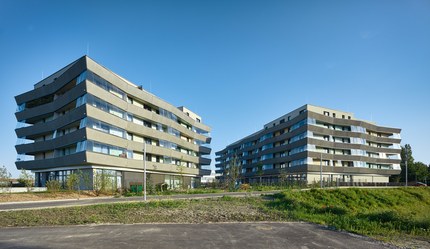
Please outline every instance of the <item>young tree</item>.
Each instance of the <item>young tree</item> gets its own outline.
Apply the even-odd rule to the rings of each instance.
[[[11,176],[12,178],[10,171],[9,173],[7,169],[4,165],[2,166],[4,167],[0,168],[0,187],[5,189],[6,191],[10,192],[10,188],[12,184],[11,183]]]
[[[281,187],[285,187],[286,185],[286,181],[287,183],[288,176],[287,172],[285,168],[284,168],[280,170],[279,179],[281,182]]]
[[[19,182],[24,185],[27,189],[27,192],[30,192],[33,186],[34,182],[34,176],[30,173],[24,169],[22,169],[21,172],[20,176],[18,180],[18,182]]]
[[[94,170],[93,184],[93,190],[97,197],[98,195],[105,193],[111,193],[115,190],[113,185],[113,176],[108,172],[110,171],[102,170]]]
[[[184,166],[182,166],[182,159],[179,166],[178,164],[177,166],[177,170],[180,175],[180,183],[179,187],[181,190],[185,188],[184,173]]]
[[[263,165],[260,163],[258,163],[257,167],[257,171],[256,173],[259,177],[259,185],[262,185],[262,177],[264,173],[263,169]]]
[[[226,169],[224,171],[224,179],[226,186],[232,192],[235,188],[237,183],[240,178],[241,174],[241,168],[242,168],[236,155],[234,155],[232,159],[229,162]]]
[[[76,190],[78,188],[79,182],[80,179],[78,174],[76,173],[71,173],[67,178],[66,183],[67,189],[70,191]]]

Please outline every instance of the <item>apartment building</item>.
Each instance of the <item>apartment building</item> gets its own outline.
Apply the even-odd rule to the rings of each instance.
[[[148,92],[92,60],[88,56],[83,56],[35,85],[33,90],[26,92],[15,97],[18,108],[15,114],[18,122],[16,132],[18,139],[16,147],[18,155],[16,168],[30,170],[35,173],[36,186],[42,187],[50,180],[57,180],[64,183],[70,174],[77,171],[85,173],[91,189],[97,176],[107,176],[116,188],[128,188],[132,185],[142,185],[144,161],[146,161],[148,177],[153,184],[166,184],[173,189],[180,184],[191,188],[204,175],[210,174],[210,170],[206,170],[201,167],[210,164],[210,127],[202,123],[202,118],[185,107],[176,107]]]
[[[388,182],[391,175],[400,174],[401,129],[379,126],[371,122],[356,119],[352,113],[310,105],[305,105],[264,125],[264,128],[236,142],[229,145],[223,150],[216,152],[216,161],[217,173],[226,174],[229,167],[235,166],[240,168],[242,182],[278,182],[281,177],[288,178],[281,180],[300,181],[309,184],[320,182],[320,177],[325,182]]]

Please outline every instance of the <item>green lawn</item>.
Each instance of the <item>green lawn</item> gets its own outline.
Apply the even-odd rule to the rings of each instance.
[[[401,236],[407,236],[420,237],[430,241],[430,188],[396,188],[394,189],[345,189],[323,190],[315,189],[308,191],[298,192],[290,191],[276,194],[273,202],[267,204],[269,210],[273,210],[282,211],[289,219],[307,221],[327,225],[340,230],[344,230],[382,239],[389,239]]]

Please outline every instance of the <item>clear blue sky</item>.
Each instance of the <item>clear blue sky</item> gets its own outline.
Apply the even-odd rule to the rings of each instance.
[[[32,89],[35,83],[86,53],[92,58],[115,72],[177,106],[184,105],[201,115],[204,122],[212,127],[213,151],[220,150],[228,144],[262,128],[264,124],[306,103],[353,112],[357,118],[372,120],[378,124],[402,128],[402,144],[411,143],[415,159],[428,164],[430,160],[429,142],[430,136],[430,1],[405,0],[401,1],[297,1],[53,1],[37,1],[1,0],[0,5],[0,62],[1,104],[0,113],[2,124],[0,165],[5,165],[17,176],[15,165],[16,121],[14,114],[16,106],[13,96]]]

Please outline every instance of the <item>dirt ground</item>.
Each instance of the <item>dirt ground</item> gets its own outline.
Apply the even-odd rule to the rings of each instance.
[[[89,198],[93,197],[97,197],[93,192],[85,191],[81,191],[79,195],[77,192],[68,192],[64,192],[48,193],[47,192],[37,193],[38,192],[32,193],[0,193],[0,203],[9,202],[15,202],[32,201],[55,200],[68,199]],[[106,196],[110,196],[108,195],[101,195],[98,197]]]

